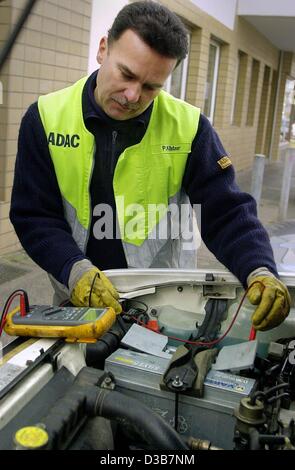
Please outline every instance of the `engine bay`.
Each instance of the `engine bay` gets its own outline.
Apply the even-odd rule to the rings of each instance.
[[[68,344],[60,339],[18,339],[6,348],[0,369],[0,449],[30,448],[34,433],[44,434],[44,439],[40,438],[38,449],[137,450],[295,450],[295,336],[294,279],[285,279],[292,296],[291,314],[282,325],[267,332],[258,332],[256,338],[251,331],[251,314],[253,307],[243,298],[244,290],[229,273],[166,273],[156,269],[154,273],[115,273],[112,280],[120,289],[123,311],[109,331],[92,344]]]

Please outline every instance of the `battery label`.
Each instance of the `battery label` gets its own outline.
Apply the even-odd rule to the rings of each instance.
[[[163,373],[163,369],[164,370],[162,364],[159,364],[159,358],[153,358],[153,356],[147,356],[145,360],[141,359],[142,360],[137,360],[135,357],[140,358],[140,354],[134,355],[133,354],[134,358],[131,359],[123,356],[122,355],[118,356],[114,356],[114,361],[118,361],[142,370],[146,369],[146,370]],[[166,362],[165,365],[166,367]]]
[[[218,371],[210,370],[205,379],[204,384],[212,386],[219,389],[228,390],[235,392],[244,393],[242,394],[248,395],[251,391],[255,383],[254,379],[242,377],[228,373]]]

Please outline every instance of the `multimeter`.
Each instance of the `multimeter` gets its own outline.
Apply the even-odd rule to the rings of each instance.
[[[15,336],[52,337],[63,337],[69,342],[94,342],[107,331],[113,324],[116,318],[116,314],[113,308],[71,307],[65,307],[47,306],[44,305],[40,306],[31,306],[29,311],[23,317],[18,308],[7,314],[4,330],[7,334]]]

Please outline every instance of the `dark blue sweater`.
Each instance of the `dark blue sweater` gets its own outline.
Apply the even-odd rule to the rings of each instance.
[[[188,158],[182,186],[188,195],[192,204],[201,204],[201,236],[207,246],[214,254],[245,286],[247,277],[251,271],[263,265],[277,275],[272,250],[267,233],[257,218],[255,200],[249,195],[240,191],[234,179],[234,170],[232,166],[222,170],[217,161],[226,154],[218,136],[206,117],[201,115],[198,130],[192,146],[192,151]],[[37,102],[28,109],[23,118],[20,129],[11,206],[10,217],[22,245],[33,260],[62,283],[67,285],[70,271],[74,262],[85,258],[72,237],[70,228],[64,216],[61,196],[48,148],[46,137],[38,111]],[[95,164],[90,188],[92,208],[101,202],[115,207],[112,183],[114,170],[118,157],[126,147],[136,144],[142,139],[149,121],[152,105],[139,117],[126,121],[116,121],[108,117],[96,103],[93,94],[96,76],[97,71],[89,77],[84,88],[82,102],[85,125],[94,135],[96,142]],[[99,269],[123,268],[127,267],[122,245],[120,240],[98,240],[90,234],[86,255]],[[95,219],[94,215],[92,219],[91,234]]]

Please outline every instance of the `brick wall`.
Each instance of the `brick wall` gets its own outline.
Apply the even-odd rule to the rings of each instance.
[[[16,236],[8,218],[10,197],[12,184],[17,143],[17,138],[21,117],[30,104],[37,100],[38,96],[64,87],[69,85],[87,73],[91,9],[91,0],[42,0],[37,3],[28,20],[20,34],[1,74],[1,80],[3,87],[3,103],[0,107],[0,253],[11,251],[19,246]],[[11,28],[16,22],[27,0],[7,0],[0,4],[0,48]]]

